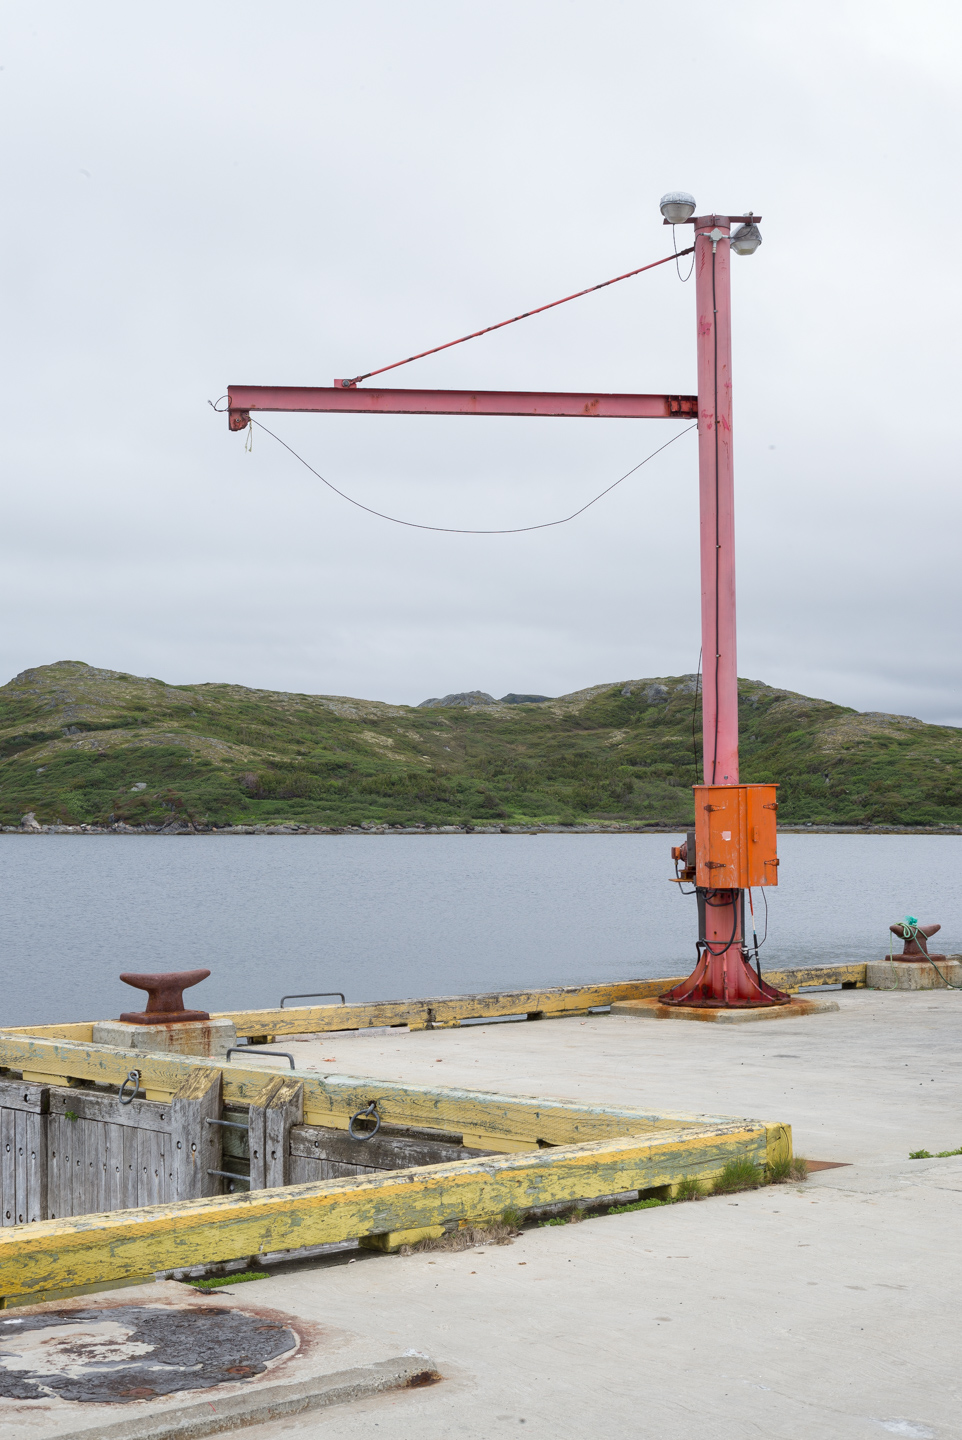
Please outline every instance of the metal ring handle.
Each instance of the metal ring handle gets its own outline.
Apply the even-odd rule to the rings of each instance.
[[[265,1055],[271,1057],[281,1057],[288,1058],[291,1070],[296,1070],[294,1058],[290,1052],[282,1052],[257,1048],[249,1046],[230,1047],[226,1053],[227,1062],[230,1063],[230,1058],[233,1053]]]
[[[377,1100],[371,1102],[366,1108],[357,1112],[350,1118],[348,1130],[351,1137],[360,1142],[370,1140],[379,1131],[381,1124],[381,1118],[377,1110]],[[371,1117],[374,1121],[374,1128],[364,1133],[356,1133],[354,1129],[354,1122],[363,1117]]]
[[[121,1105],[129,1105],[133,1101],[140,1086],[141,1072],[135,1069],[130,1071],[125,1079],[122,1083],[119,1090],[119,1100]],[[127,1084],[132,1082],[133,1089],[129,1096],[125,1094]]]
[[[300,998],[331,998],[337,995],[342,1005],[346,1003],[344,993],[342,992],[311,992],[306,994],[293,994],[282,997],[280,1001],[280,1008],[284,1008],[285,1001],[289,999]]]

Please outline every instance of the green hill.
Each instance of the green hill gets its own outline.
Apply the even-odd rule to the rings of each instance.
[[[27,670],[0,689],[0,823],[15,825],[32,810],[40,823],[111,823],[162,826],[176,817],[201,825],[299,823],[316,825],[558,823],[610,821],[674,825],[692,818],[693,732],[701,734],[694,676],[602,684],[538,704],[513,696],[497,702],[475,691],[465,701],[412,707],[348,698],[255,690],[228,684],[172,685],[70,661]],[[781,823],[962,824],[962,731],[906,717],[857,711],[752,681],[740,681],[742,779],[779,782]]]

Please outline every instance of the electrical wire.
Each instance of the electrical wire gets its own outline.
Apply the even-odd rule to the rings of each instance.
[[[348,502],[372,515],[403,526],[443,533],[490,535],[518,534],[565,524],[582,514],[620,484],[679,439],[697,428],[697,424],[688,427],[642,460],[609,486],[570,515],[556,520],[528,526],[500,529],[472,529],[427,525],[392,517],[365,505],[341,491],[315,469],[284,440],[251,416],[250,425],[256,425],[284,448],[326,486]]]
[[[757,931],[755,923],[752,889],[749,885],[747,892],[749,899],[753,937],[753,944],[756,972],[760,987],[762,983],[759,954],[760,944],[757,935]],[[766,930],[765,934],[767,939],[767,896],[766,899]]]
[[[727,891],[723,892],[731,898],[721,901],[709,900],[709,894],[718,892],[706,892],[705,899],[706,905],[715,908],[723,908],[731,903],[733,915],[733,925],[731,937],[728,942],[724,944],[721,950],[715,950],[708,940],[696,942],[696,949],[701,946],[710,955],[717,957],[724,955],[734,946],[739,927],[739,909],[737,901],[734,897],[734,892]]]
[[[690,280],[694,270],[695,261],[694,254],[693,255],[688,274],[682,277],[678,262],[682,255],[689,253],[686,249],[680,252],[677,249],[677,236],[676,238],[677,227],[672,226],[672,233],[673,243],[675,250],[675,268],[679,279],[684,283]],[[694,247],[688,247],[693,251]]]
[[[361,381],[399,367],[486,334],[565,303],[667,263],[674,259],[677,267],[678,258],[694,251],[694,245],[679,252],[676,246],[674,254],[575,293],[493,325],[404,359],[340,382],[347,389]],[[673,227],[673,242],[675,237]]]

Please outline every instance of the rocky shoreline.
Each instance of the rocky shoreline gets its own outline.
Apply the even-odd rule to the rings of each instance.
[[[28,835],[205,835],[209,836],[286,835],[390,835],[425,836],[482,834],[531,835],[555,834],[570,835],[599,834],[678,834],[684,832],[689,822],[644,825],[623,823],[558,825],[546,824],[518,825],[394,825],[366,822],[359,825],[321,826],[296,823],[269,825],[196,826],[189,822],[173,820],[164,826],[133,826],[120,822],[104,825],[82,825],[40,824],[31,813],[18,826],[0,825],[0,833]],[[850,825],[822,826],[807,824],[778,826],[780,834],[881,835],[962,835],[962,826],[940,826]]]

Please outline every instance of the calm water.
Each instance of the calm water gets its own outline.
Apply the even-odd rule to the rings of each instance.
[[[694,958],[695,903],[669,884],[671,836],[546,836],[346,837],[0,837],[0,942],[4,979],[0,1024],[22,1024],[107,1017],[140,1005],[137,994],[117,981],[118,972],[210,968],[213,974],[190,997],[209,1010],[275,1005],[284,993],[336,988],[355,1001],[687,973]],[[887,925],[907,912],[943,925],[939,949],[962,951],[962,910],[958,882],[962,837],[780,836],[780,885],[769,896],[769,941],[763,953],[765,966],[864,961],[888,950]]]

